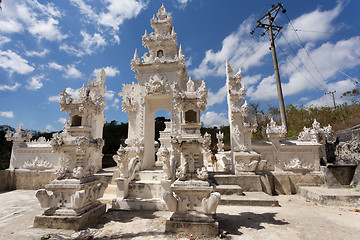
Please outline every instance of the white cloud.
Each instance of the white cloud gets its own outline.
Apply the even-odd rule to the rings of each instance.
[[[13,111],[0,111],[0,115],[1,117],[10,118],[14,118],[14,114]]]
[[[120,39],[118,35],[114,35],[113,38],[113,42],[117,44],[120,44]]]
[[[105,73],[107,78],[108,77],[113,77],[117,75],[118,74],[120,74],[120,72],[116,67],[110,66],[106,66],[108,67],[104,67]],[[96,76],[101,69],[102,68],[97,68],[99,69],[95,69],[93,73]]]
[[[48,65],[49,68],[61,71],[62,69],[63,71],[63,67],[57,63],[55,62],[49,62]]]
[[[59,102],[60,98],[60,96],[58,95],[56,96],[52,96],[48,97],[49,102]]]
[[[187,4],[191,2],[193,0],[177,0],[177,1],[179,5],[176,5],[176,7],[178,7],[180,9],[184,9],[187,5]]]
[[[336,31],[336,26],[333,22],[335,18],[339,16],[344,6],[342,1],[338,1],[337,5],[334,9],[327,11],[320,11],[319,8],[309,13],[306,13],[295,19],[291,20],[292,26],[290,24],[286,25],[282,33],[290,43],[293,41],[299,43],[297,36],[294,32],[293,27],[298,30],[310,30],[322,32],[332,32]],[[325,34],[315,34],[312,32],[301,31],[297,31],[299,38],[304,42],[317,40],[329,38],[329,35]],[[285,44],[286,40],[282,37],[277,42],[281,44]]]
[[[198,67],[190,71],[189,72],[197,78],[204,78],[208,76],[225,76],[225,62],[227,58],[236,68],[240,67],[245,70],[253,66],[259,66],[263,64],[263,59],[265,55],[269,54],[270,51],[263,45],[268,41],[262,38],[260,41],[255,42],[255,39],[247,38],[255,21],[254,17],[249,17],[239,26],[238,30],[226,37],[222,42],[222,46],[219,51],[215,52],[211,49],[206,51],[205,56]]]
[[[33,71],[34,69],[32,66],[28,65],[28,61],[22,58],[22,57],[15,53],[10,50],[6,50],[8,51],[0,51],[0,67],[10,72],[11,73],[15,72],[19,74],[27,74]]]
[[[219,113],[221,114],[211,111],[209,111],[201,115],[201,121],[204,125],[204,126],[208,127],[219,126],[217,127],[224,125],[229,125],[229,123],[225,113]]]
[[[115,98],[113,103],[109,105],[112,107],[116,109],[119,109],[120,107],[120,100],[117,98]]]
[[[68,78],[79,78],[83,77],[83,74],[77,69],[76,68],[74,65],[66,65],[68,66],[64,69],[65,73],[64,72],[63,77]]]
[[[46,39],[50,41],[61,40],[67,37],[67,35],[61,33],[59,29],[59,23],[58,18],[60,18],[62,14],[55,6],[53,3],[41,4],[37,1],[28,1],[20,0],[15,3],[8,1],[3,2],[3,9],[2,14],[0,17],[0,31],[7,33],[11,33],[20,32],[26,30],[39,40]]]
[[[275,79],[274,74],[263,79],[258,85],[253,87],[249,87],[246,92],[247,96],[248,96],[253,100],[263,100],[272,99],[277,97],[277,91]]]
[[[79,92],[78,94],[79,89],[73,89],[69,87],[65,89],[67,93],[71,95],[72,98],[78,98],[79,96]],[[48,97],[49,102],[59,102],[60,98],[60,95],[55,95],[57,96],[52,96]]]
[[[59,47],[59,49],[64,51],[68,53],[69,54],[79,57],[81,57],[85,54],[84,53],[83,51],[67,44],[61,44]]]
[[[0,36],[0,46],[1,48],[3,44],[4,45],[6,43],[11,41],[11,39],[7,37],[3,36]]]
[[[124,0],[120,1],[114,0],[104,0],[105,6],[104,11],[98,12],[95,11],[92,6],[86,3],[82,0],[71,0],[70,3],[79,8],[81,13],[86,16],[89,20],[94,22],[100,25],[112,28],[114,31],[118,31],[120,26],[126,19],[130,19],[138,15],[142,9],[146,8],[148,2],[143,1],[131,0]]]
[[[0,19],[0,31],[6,33],[10,33],[19,32],[23,31],[23,27],[20,23],[13,19],[9,19],[3,20],[5,19]],[[1,11],[4,12],[4,11],[5,10]]]
[[[66,36],[68,35],[61,34],[57,27],[59,21],[52,18],[50,18],[45,21],[37,21],[35,25],[29,26],[29,32],[40,40],[44,38],[50,41],[61,40],[68,37]]]
[[[247,75],[243,77],[242,78],[241,82],[246,86],[252,85],[255,84],[261,79],[262,75],[261,74],[257,74],[252,76],[248,75]]]
[[[217,93],[213,93],[212,91],[209,91],[208,96],[208,106],[212,106],[212,105],[224,102],[226,100],[227,92],[226,88],[226,84],[221,88],[219,89]]]
[[[60,118],[56,121],[62,124],[65,124],[66,122],[66,118]]]
[[[30,79],[32,80],[28,80],[28,85],[26,87],[27,89],[32,90],[37,90],[41,88],[42,88],[43,84],[40,80],[44,78],[44,75],[37,75],[39,76],[35,76]]]
[[[85,31],[84,30],[80,32],[83,37],[83,41],[80,44],[86,53],[90,55],[95,51],[101,47],[105,46],[106,44],[106,40],[98,33],[94,33],[94,35],[92,36]]]
[[[46,132],[50,132],[55,131],[52,125],[48,124],[49,125],[46,125],[44,129],[41,131]]]
[[[191,57],[187,58],[187,60],[185,61],[185,65],[187,68],[191,66],[192,64],[192,57]]]
[[[113,99],[116,93],[114,91],[110,90],[108,90],[104,95],[105,99],[110,101],[111,100]]]
[[[22,85],[16,82],[13,86],[5,85],[0,85],[0,91],[15,91]]]
[[[92,54],[99,49],[106,46],[108,44],[107,43],[104,37],[99,33],[95,33],[92,35],[88,34],[84,29],[80,33],[83,38],[83,39],[78,45],[78,47],[71,46],[65,43],[60,45],[59,49],[64,51],[70,54],[75,56],[80,57],[84,56],[85,54],[90,55]]]
[[[44,57],[48,52],[49,54],[49,50],[48,49],[44,49],[44,50],[40,52],[34,51],[26,51],[25,55],[31,57],[35,56],[40,57]]]
[[[347,99],[341,98],[342,93],[347,91],[353,89],[353,81],[349,79],[345,79],[347,80],[343,80],[329,84],[329,88],[332,89],[336,89],[335,98],[335,100],[336,104],[340,104],[344,103]],[[306,104],[306,106],[328,106],[333,107],[333,100],[332,95],[328,94],[325,95],[317,99],[311,101]]]

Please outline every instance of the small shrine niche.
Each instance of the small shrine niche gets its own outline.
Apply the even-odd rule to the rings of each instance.
[[[197,112],[196,112],[192,110],[189,110],[185,112],[185,123],[197,123],[198,121],[198,116]]]
[[[82,125],[82,117],[78,116],[79,115],[74,115],[71,120],[71,127],[78,127]]]
[[[158,58],[162,58],[164,55],[163,49],[162,51],[161,49],[157,51],[157,56]]]

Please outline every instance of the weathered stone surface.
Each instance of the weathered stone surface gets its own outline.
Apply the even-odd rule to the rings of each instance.
[[[349,188],[333,188],[321,187],[303,186],[298,187],[298,193],[310,201],[325,205],[346,206],[353,206],[357,207],[360,206],[360,193],[357,189]]]
[[[325,182],[328,187],[338,187],[346,185],[348,185],[352,182],[354,175],[357,166],[352,164],[340,165],[335,164],[337,165],[329,165],[325,167],[322,167],[322,171],[324,174],[325,178]]]
[[[211,236],[215,236],[219,234],[219,223],[217,222],[198,222],[180,221],[176,221],[166,220],[165,232],[176,233],[186,233],[189,235],[198,235]]]
[[[78,230],[83,228],[99,217],[106,212],[106,204],[100,204],[96,207],[92,208],[88,211],[78,216],[57,216],[55,215],[51,216],[41,215],[35,217],[33,226],[36,228],[48,228],[63,229]]]
[[[55,170],[43,171],[34,171],[23,169],[15,169],[13,174],[13,180],[16,189],[20,189],[35,190],[46,187],[44,186],[56,178],[55,173],[54,175]]]
[[[11,178],[12,180],[11,174],[9,170],[0,170],[0,191],[9,190],[11,186]]]

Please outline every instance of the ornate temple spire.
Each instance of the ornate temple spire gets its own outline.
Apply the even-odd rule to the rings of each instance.
[[[135,61],[139,60],[138,56],[137,49],[135,49],[134,57],[133,58]]]

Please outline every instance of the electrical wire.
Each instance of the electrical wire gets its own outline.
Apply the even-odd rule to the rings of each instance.
[[[292,51],[293,51],[294,54],[303,66],[304,68],[309,74],[316,83],[324,89],[322,91],[327,91],[329,90],[324,87],[323,87],[322,83],[321,83],[318,81],[316,79],[309,70],[301,59],[291,45],[287,39],[283,33],[282,35]]]
[[[276,47],[280,49],[280,50],[286,57],[289,61],[296,69],[303,77],[306,81],[312,85],[320,91],[322,92],[324,91],[320,89],[319,86],[323,86],[321,85],[318,86],[316,85],[305,76],[293,62],[289,56],[289,55],[285,53],[285,51],[280,47],[281,46],[276,44]]]
[[[315,67],[317,71],[321,77],[324,81],[326,84],[326,81],[324,77],[319,70],[317,66],[311,57],[308,51],[305,47],[299,36],[295,30],[295,29],[292,23],[291,22],[291,21],[287,14],[285,12],[285,15],[290,25],[294,31],[300,43],[302,48],[304,49],[308,56],[311,61]]]
[[[319,31],[313,30],[295,29],[292,29],[293,31],[298,32],[308,32],[317,33],[326,34],[341,35],[357,36],[359,36],[359,34],[344,33],[332,32]]]
[[[239,68],[249,59],[253,56],[254,56],[257,51],[268,42],[266,41],[264,41],[263,44],[262,44],[258,47],[255,49],[253,54],[248,56],[245,60],[238,65],[239,66],[233,69],[235,69]]]

